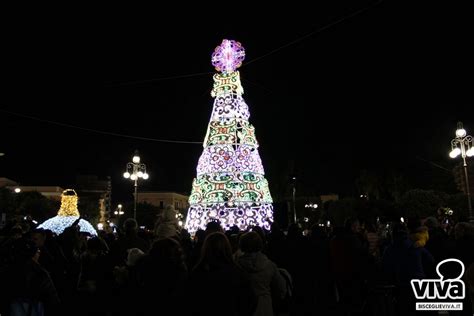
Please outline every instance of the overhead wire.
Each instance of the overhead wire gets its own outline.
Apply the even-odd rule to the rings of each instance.
[[[383,2],[383,0],[379,0],[362,8],[340,18],[327,24],[296,39],[291,41],[264,54],[254,58],[244,63],[241,67],[244,67],[269,56],[281,50],[304,40],[312,36],[313,35],[329,28],[348,19],[360,14],[374,7]],[[149,79],[134,81],[127,81],[127,82],[107,84],[106,87],[129,85],[147,83],[158,81],[170,80],[177,79],[195,77],[212,74],[215,72],[200,72],[198,73],[191,73],[187,74],[170,76],[158,78]]]
[[[64,127],[77,129],[86,131],[96,133],[113,136],[128,138],[149,141],[169,143],[192,144],[202,144],[202,142],[191,141],[177,140],[165,139],[161,139],[146,137],[137,136],[120,133],[112,132],[83,127],[75,125],[45,119],[33,116],[23,114],[6,110],[0,109],[0,112],[2,112],[21,117],[42,122],[56,125]]]
[[[126,138],[167,143],[192,144],[202,144],[202,142],[180,140],[162,139],[137,136],[126,134],[107,131],[89,128],[70,124],[56,121],[49,120],[37,117],[0,109],[0,111],[8,114],[42,122],[56,125],[64,127],[77,129],[100,134]],[[269,52],[248,61],[249,62],[244,63],[242,67],[246,66],[269,56],[283,49],[302,41],[311,36],[357,15],[383,2],[383,0],[380,0],[376,2],[336,20],[326,25],[308,33],[286,44],[274,49]],[[148,83],[158,81],[170,80],[194,77],[212,74],[214,72],[201,72],[197,73],[170,76],[158,78],[124,82],[120,83],[114,83],[106,85],[106,87],[121,86]],[[269,91],[268,89],[264,88],[265,90]]]

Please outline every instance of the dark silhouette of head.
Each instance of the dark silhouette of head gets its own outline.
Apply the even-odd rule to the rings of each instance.
[[[204,241],[206,236],[206,232],[204,230],[200,229],[198,229],[195,234],[195,235],[194,239],[195,237],[196,242],[201,243],[205,242]]]
[[[40,229],[36,229],[31,232],[31,240],[35,243],[37,247],[41,248],[45,245],[46,239],[46,233],[44,229],[38,228]]]
[[[377,232],[376,226],[374,222],[372,221],[367,221],[365,224],[366,230],[371,233],[373,233]]]
[[[16,225],[10,229],[10,235],[12,239],[18,239],[22,237],[23,235],[23,231],[21,227],[22,226]]]
[[[231,246],[228,239],[223,232],[215,232],[208,235],[207,236],[202,247],[200,260],[197,266],[203,266],[207,267],[227,265],[233,263],[232,251]]]
[[[206,235],[216,232],[223,232],[222,226],[221,226],[220,222],[216,220],[217,221],[211,221],[207,223],[206,228]]]
[[[180,235],[180,239],[184,241],[187,240],[191,240],[191,234],[188,232],[189,231],[183,228],[182,230],[181,228]]]
[[[132,218],[127,218],[124,223],[123,225],[124,231],[126,235],[134,234],[138,233],[137,232],[138,225],[136,220]]]
[[[466,222],[460,222],[455,225],[454,232],[454,236],[456,240],[467,239],[474,239],[474,225],[470,223]]]
[[[253,231],[252,231],[242,235],[240,239],[240,249],[245,253],[253,253],[261,251],[263,248],[263,242],[260,236],[257,232]]]
[[[87,241],[87,247],[90,252],[98,254],[101,253],[107,253],[109,249],[106,243],[102,238],[98,237],[93,237],[88,240]]]
[[[396,223],[392,228],[392,239],[394,243],[399,243],[405,241],[407,238],[408,240],[408,232],[406,227],[401,223]]]
[[[16,240],[13,244],[13,255],[15,262],[19,263],[23,263],[28,261],[33,260],[37,261],[39,257],[39,249],[33,241],[23,238],[21,238]]]
[[[424,223],[426,227],[427,226],[429,230],[434,229],[440,227],[438,219],[435,217],[429,217],[427,218],[426,219]]]
[[[164,239],[159,239],[153,243],[149,253],[151,258],[156,261],[161,262],[167,262],[173,264],[180,265],[184,263],[184,257],[183,252],[181,246],[178,241],[172,238],[162,238]]]
[[[251,231],[256,232],[260,237],[263,243],[265,244],[266,238],[265,232],[263,228],[259,226],[255,226],[251,228]]]
[[[240,230],[238,226],[236,225],[232,225],[234,226],[230,227],[229,231],[230,235],[237,234],[241,233],[240,232]]]
[[[302,237],[302,231],[298,224],[294,223],[292,223],[288,228],[287,238],[290,239],[298,239]]]
[[[421,220],[417,217],[412,217],[408,219],[407,226],[409,232],[412,233],[416,232],[419,227],[420,229],[421,224]]]
[[[360,223],[358,219],[354,217],[350,217],[346,219],[344,223],[344,227],[346,232],[355,233],[359,233],[360,231]]]

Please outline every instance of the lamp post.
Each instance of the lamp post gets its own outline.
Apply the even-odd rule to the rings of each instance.
[[[296,179],[297,181],[296,175],[292,174],[290,180],[292,187],[292,205],[293,219],[293,223],[297,224],[296,207]]]
[[[319,206],[319,205],[315,203],[311,203],[311,201],[309,204],[305,204],[305,209],[309,209],[311,210],[310,217],[311,217],[313,221],[314,219],[314,213]],[[322,218],[322,213],[319,215],[321,215],[320,217]],[[308,218],[306,217],[305,217],[306,219]],[[319,218],[318,219],[319,221]]]
[[[140,157],[137,150],[136,150],[131,162],[127,163],[126,168],[126,172],[123,174],[124,178],[128,178],[134,182],[134,188],[135,192],[134,201],[134,218],[136,221],[136,211],[138,195],[137,189],[138,183],[139,178],[143,178],[141,179],[146,180],[150,177],[149,176],[146,171],[146,165],[140,162]]]
[[[117,209],[118,210],[114,211],[114,215],[116,215],[120,216],[124,214],[124,212],[122,210],[122,204],[118,204]]]
[[[122,204],[118,204],[117,207],[114,212],[115,218],[115,223],[111,222],[110,224],[114,224],[114,226],[111,226],[113,231],[114,231],[116,225],[117,227],[120,223],[120,219],[124,212],[122,209]]]
[[[472,209],[468,176],[468,172],[467,168],[466,157],[470,157],[474,156],[473,136],[467,135],[467,133],[463,126],[462,122],[458,122],[456,132],[455,131],[456,138],[452,139],[451,144],[452,151],[448,154],[451,158],[455,158],[460,155],[462,156],[463,162],[464,171],[466,183],[466,192],[468,201],[469,217],[471,222],[474,222],[474,215]]]

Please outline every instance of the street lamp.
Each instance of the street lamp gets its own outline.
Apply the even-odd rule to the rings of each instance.
[[[462,156],[466,183],[466,190],[467,196],[470,221],[474,223],[474,215],[472,210],[472,206],[471,202],[467,168],[466,157],[470,157],[474,156],[473,136],[467,135],[467,133],[463,126],[462,122],[458,122],[456,131],[455,133],[456,137],[451,142],[452,151],[448,154],[451,158],[455,158],[460,155]]]
[[[306,208],[311,208],[312,210],[313,211],[314,211],[318,208],[318,204],[314,203],[315,204],[311,203],[310,204],[306,204],[305,207]]]
[[[117,209],[118,210],[114,211],[114,214],[119,216],[124,214],[124,212],[122,210],[122,204],[118,204]]]
[[[138,179],[141,178],[146,181],[149,177],[146,171],[146,165],[140,162],[140,157],[137,150],[136,150],[131,162],[127,163],[126,167],[126,171],[123,175],[123,177],[134,181],[135,194],[134,201],[134,218],[136,221],[136,211],[138,195],[137,189],[138,183]]]

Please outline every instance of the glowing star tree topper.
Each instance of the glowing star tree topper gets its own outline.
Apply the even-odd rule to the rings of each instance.
[[[258,150],[258,143],[255,136],[255,129],[249,122],[250,112],[242,96],[244,92],[241,85],[239,72],[235,70],[240,67],[245,57],[245,50],[239,42],[225,39],[215,50],[212,56],[212,63],[216,70],[220,72],[213,75],[214,85],[210,96],[215,97],[211,117],[203,145],[204,149],[198,162],[197,175],[193,182],[192,190],[189,200],[190,206],[186,220],[185,228],[192,233],[199,229],[205,229],[208,222],[218,220],[225,230],[235,225],[241,229],[245,229],[251,226],[260,226],[268,230],[273,220],[272,200]]]

